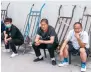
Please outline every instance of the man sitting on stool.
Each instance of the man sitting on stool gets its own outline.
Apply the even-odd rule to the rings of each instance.
[[[52,62],[52,65],[56,65],[55,57],[54,54],[54,50],[57,48],[58,44],[58,40],[55,30],[52,26],[48,25],[48,20],[46,19],[42,19],[40,23],[41,25],[41,26],[38,30],[37,35],[35,39],[35,41],[32,46],[33,46],[33,48],[37,57],[38,58],[34,59],[34,63],[35,62],[43,60],[43,57],[40,52],[40,48],[44,49],[47,48],[49,52]]]
[[[78,22],[76,22],[73,27],[74,29],[69,32],[63,44],[62,45],[61,49],[60,50],[60,57],[64,59],[62,61],[59,65],[59,66],[63,66],[68,65],[68,53],[69,51],[77,54],[77,52],[80,56],[81,60],[81,71],[86,71],[86,61],[88,53],[89,44],[89,40],[88,37],[89,39],[88,34],[87,32],[82,30],[82,24]]]

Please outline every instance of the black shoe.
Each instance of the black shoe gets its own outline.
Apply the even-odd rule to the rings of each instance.
[[[37,58],[33,60],[34,62],[41,61],[43,60],[43,56],[40,60],[40,58]]]
[[[52,60],[52,65],[56,65],[56,61],[54,60]]]

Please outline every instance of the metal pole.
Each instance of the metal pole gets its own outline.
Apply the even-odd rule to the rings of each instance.
[[[73,18],[75,7],[76,9],[76,5],[75,5],[72,11],[72,15],[71,19],[69,23],[69,26],[67,28],[62,41],[63,41],[66,35],[70,25]]]
[[[25,27],[24,39],[25,41],[26,39],[26,38],[28,35],[27,31],[28,29],[31,25],[29,27],[29,21],[32,9],[34,6],[34,4],[33,4],[30,10],[29,16],[26,28]],[[27,34],[27,35],[26,36],[26,34]]]
[[[32,39],[34,28],[35,30],[35,27],[36,23],[35,25],[37,17],[35,17],[35,19],[32,31],[31,37]],[[36,14],[37,16],[37,13]]]
[[[91,22],[90,25],[88,33],[89,35],[91,31]]]
[[[25,29],[27,25],[28,17],[29,19],[29,13],[26,18],[25,24],[24,27],[23,32],[25,32]],[[24,37],[24,34],[23,35]]]
[[[84,7],[84,9],[81,22],[81,24],[84,16],[85,10],[86,12],[86,7]]]
[[[59,38],[59,43],[60,41],[62,36],[66,25],[64,24],[62,31],[62,32]],[[68,19],[68,17],[65,22],[66,24]]]
[[[33,35],[35,39],[35,35],[39,26],[40,22],[39,24],[41,16],[41,14],[42,10],[45,5],[45,3],[44,3],[41,8],[40,11],[37,23],[35,28],[34,31]]]
[[[55,27],[55,30],[60,19],[60,10],[62,7],[62,5],[60,5],[58,15],[58,17]]]
[[[88,15],[86,21],[86,22],[84,30],[85,32],[87,24],[88,20]]]
[[[62,25],[62,20],[58,29],[57,34],[57,36],[59,32]],[[64,18],[61,19],[64,20]]]
[[[7,6],[6,11],[6,18],[8,13],[8,8],[10,4],[10,2]]]
[[[90,28],[90,58],[91,56],[91,27]],[[91,26],[91,24],[89,25]]]

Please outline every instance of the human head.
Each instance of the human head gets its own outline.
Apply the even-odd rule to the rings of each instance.
[[[77,33],[80,33],[82,30],[82,24],[79,22],[75,22],[74,26],[72,27],[74,27],[74,31]]]
[[[48,29],[48,20],[44,18],[44,19],[41,20],[40,25],[41,23],[41,28],[43,31],[47,31]]]
[[[6,28],[10,28],[12,24],[12,18],[5,18],[4,22],[6,27]]]

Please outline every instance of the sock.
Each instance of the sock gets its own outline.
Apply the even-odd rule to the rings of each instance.
[[[41,59],[43,56],[41,55],[37,58]]]
[[[51,60],[55,60],[55,58],[51,58]]]
[[[68,62],[68,58],[64,58],[64,61],[67,62]]]
[[[86,62],[82,62],[82,64],[86,65]]]
[[[83,68],[86,66],[86,62],[82,62],[81,65],[82,69]]]

